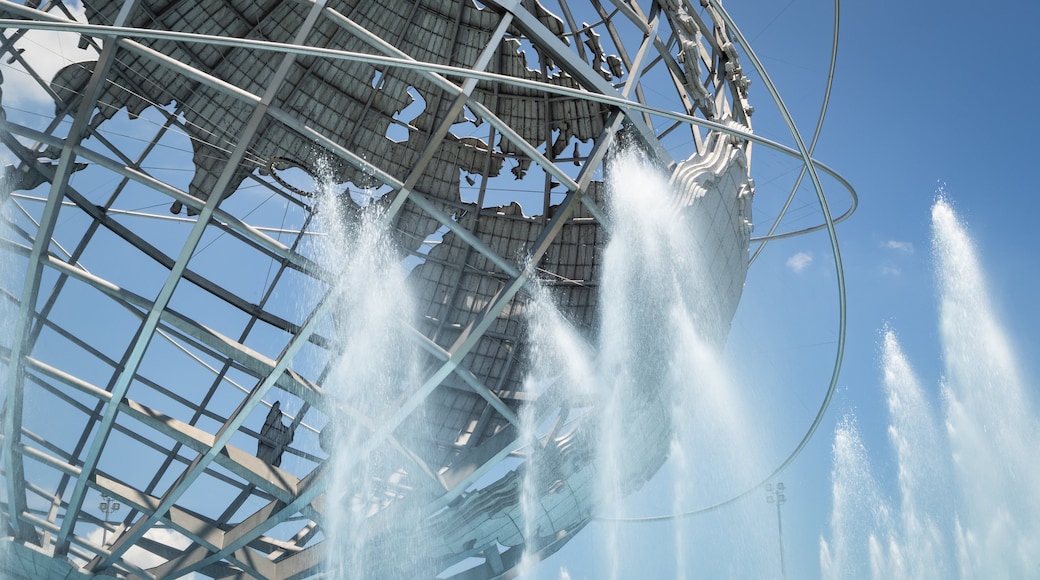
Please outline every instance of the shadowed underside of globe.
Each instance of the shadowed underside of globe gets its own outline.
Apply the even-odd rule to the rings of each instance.
[[[5,558],[0,564],[13,577],[36,577],[43,567],[69,577],[228,577],[301,578],[320,574],[328,547],[322,527],[332,506],[323,430],[335,417],[365,425],[364,453],[380,458],[366,472],[365,503],[372,570],[398,569],[408,576],[486,578],[511,573],[524,551],[548,554],[558,549],[592,518],[596,399],[566,400],[552,389],[529,392],[528,312],[534,283],[549,290],[561,313],[589,338],[596,336],[603,254],[610,236],[609,187],[603,181],[620,146],[632,148],[673,178],[675,218],[696,229],[707,297],[701,309],[716,344],[724,340],[746,276],[751,196],[748,141],[693,125],[693,117],[749,131],[746,78],[716,7],[685,2],[565,2],[441,0],[84,1],[87,23],[70,21],[61,1],[41,7],[0,4],[6,34],[4,74],[31,77],[49,104],[34,111],[4,103],[1,137],[8,152],[1,190],[10,207],[3,239],[5,320],[3,436]],[[335,261],[318,255],[319,215],[338,203],[349,228],[374,215],[386,224],[415,303],[416,319],[401,321],[422,354],[416,384],[404,384],[384,408],[363,414],[329,393],[330,362],[344,347],[334,312]],[[625,416],[638,434],[626,447],[625,488],[636,489],[664,464],[670,439],[666,395],[648,384],[644,402]],[[525,537],[519,518],[523,451],[518,418],[525,411],[569,418],[541,440],[539,484],[546,516],[535,537]],[[77,33],[83,54],[44,79],[35,29],[51,27]],[[430,541],[422,557],[403,556],[403,514],[417,514]]]

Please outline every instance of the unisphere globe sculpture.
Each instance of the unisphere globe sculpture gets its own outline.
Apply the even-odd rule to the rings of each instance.
[[[365,538],[356,556],[363,577],[491,578],[511,574],[524,553],[554,553],[593,517],[592,400],[584,413],[552,390],[527,389],[528,310],[534,286],[548,290],[560,312],[590,336],[596,332],[603,249],[611,233],[605,176],[619,148],[629,147],[673,177],[675,218],[696,222],[710,266],[701,285],[714,297],[703,314],[723,341],[746,278],[751,217],[749,81],[718,4],[713,1],[423,0],[125,0],[0,2],[4,39],[0,138],[3,142],[3,385],[3,574],[12,577],[174,578],[179,576],[289,578],[346,574],[329,563],[332,512],[342,509]],[[319,255],[320,240],[336,227],[330,215],[349,231],[369,222],[383,224],[415,310],[397,322],[422,353],[380,406],[359,407],[338,394],[331,362],[362,334],[344,338],[337,264],[351,264],[352,254]],[[533,534],[519,524],[520,416],[577,417],[543,440],[539,484],[546,516]],[[628,445],[624,487],[633,490],[656,472],[668,456],[669,423],[654,420],[666,395],[646,384],[646,403],[625,417],[643,433]],[[330,456],[349,452],[357,489],[331,489]],[[428,539],[420,555],[399,546],[404,528],[425,530]],[[357,426],[353,450],[334,448],[344,426]],[[33,40],[63,33],[60,47]]]

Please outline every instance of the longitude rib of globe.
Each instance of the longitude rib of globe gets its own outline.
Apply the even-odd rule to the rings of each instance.
[[[9,60],[3,71],[29,88],[2,121],[9,220],[3,251],[25,272],[10,335],[4,414],[6,573],[19,578],[35,565],[75,577],[97,575],[307,577],[496,577],[511,574],[560,549],[597,514],[596,498],[620,497],[638,488],[665,464],[672,441],[673,377],[660,373],[677,354],[663,342],[625,343],[678,310],[697,330],[677,325],[669,336],[717,347],[724,341],[747,274],[753,188],[748,166],[752,141],[810,160],[805,145],[789,149],[750,133],[749,79],[732,23],[717,4],[621,2],[609,13],[596,3],[329,0],[321,3],[280,0],[189,3],[86,1],[83,6],[56,1],[43,8],[0,2]],[[670,177],[660,202],[640,193],[622,204],[612,177],[654,171]],[[622,244],[632,219],[646,219],[637,235],[685,228],[688,238]],[[93,509],[101,496],[123,504],[118,522]],[[44,35],[59,35],[80,53],[49,52]],[[621,269],[610,266],[610,252],[633,252]],[[563,361],[546,353],[562,347],[578,355]],[[606,434],[605,423],[640,429]],[[661,301],[639,302],[650,286]]]

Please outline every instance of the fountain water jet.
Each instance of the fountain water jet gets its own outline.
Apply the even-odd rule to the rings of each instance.
[[[976,576],[1023,577],[1035,573],[1040,546],[1040,467],[1034,459],[1040,444],[1040,425],[1034,404],[1029,398],[1015,359],[1014,350],[991,305],[982,270],[974,245],[948,202],[942,198],[933,206],[932,217],[940,296],[940,330],[946,374],[942,387],[946,405],[946,427],[958,482],[959,561],[967,560],[971,568],[963,571]]]
[[[653,438],[670,442],[673,507],[677,513],[687,509],[692,487],[709,496],[705,483],[731,489],[751,481],[734,482],[715,469],[722,465],[735,474],[748,475],[745,440],[738,435],[741,411],[722,365],[720,349],[729,326],[725,307],[713,302],[718,294],[709,284],[715,279],[699,248],[713,241],[705,217],[709,212],[695,204],[682,219],[675,219],[675,186],[631,151],[620,154],[610,169],[612,238],[605,252],[600,319],[598,400],[603,401],[598,454],[601,513],[607,521],[604,542],[610,562],[610,577],[621,575],[622,532],[618,521],[623,515],[622,499],[646,482],[645,473],[655,473],[659,464],[649,468],[645,461],[664,460],[664,456],[633,458]],[[688,563],[682,523],[675,524],[677,570],[682,574]],[[652,406],[655,425],[636,425],[628,418],[635,408],[640,415]]]
[[[397,250],[378,204],[360,208],[324,188],[322,203],[322,225],[328,233],[319,244],[318,253],[325,266],[335,277],[328,299],[338,300],[332,319],[339,352],[328,368],[324,384],[336,409],[321,437],[329,456],[330,481],[325,502],[325,533],[329,547],[326,559],[327,574],[334,578],[361,578],[371,572],[375,558],[386,577],[410,577],[407,571],[396,572],[386,564],[394,561],[391,552],[406,550],[421,555],[426,544],[413,532],[420,529],[419,514],[393,509],[395,538],[389,543],[386,530],[380,530],[370,517],[388,505],[398,491],[394,489],[395,472],[387,466],[397,464],[384,455],[394,448],[386,445],[368,454],[362,450],[376,428],[372,421],[384,415],[407,388],[417,383],[419,358],[415,342],[408,335],[404,321],[410,320],[413,308]],[[412,530],[411,536],[401,536],[402,530]],[[421,559],[401,558],[403,562]]]
[[[531,395],[541,397],[550,386],[554,391],[553,396],[580,406],[579,400],[592,394],[595,375],[593,354],[590,345],[559,309],[548,289],[540,285],[533,285],[526,311],[528,356],[528,375],[525,380],[525,391]],[[522,578],[533,572],[539,560],[540,525],[548,516],[541,503],[546,486],[542,473],[554,459],[546,456],[544,449],[551,448],[545,438],[565,436],[576,424],[570,414],[561,412],[548,417],[539,417],[540,406],[528,405],[520,409],[521,437],[526,455],[519,499],[522,517],[525,548],[517,573]]]
[[[939,294],[939,324],[945,374],[939,386],[943,403],[943,430],[891,329],[883,334],[882,363],[890,417],[889,437],[897,457],[899,510],[888,509],[873,483],[867,491],[855,487],[872,481],[861,444],[855,453],[839,443],[850,436],[848,428],[839,426],[835,442],[834,500],[831,544],[821,539],[821,562],[825,577],[866,577],[865,571],[841,559],[846,554],[869,552],[872,577],[948,578],[1026,577],[1035,572],[1040,551],[1040,500],[1035,491],[1040,484],[1040,469],[1033,458],[1040,443],[1040,421],[1017,366],[1013,348],[991,305],[979,256],[965,228],[946,199],[939,199],[932,209],[933,245]],[[884,517],[858,521],[845,499],[869,506]],[[858,465],[857,474],[845,475],[847,465]],[[847,537],[850,528],[860,534],[854,541]]]
[[[872,567],[869,557],[869,548],[878,544],[877,529],[887,527],[889,509],[871,472],[868,455],[861,439],[855,418],[849,414],[839,424],[836,430],[833,446],[831,540],[821,538],[820,555],[821,574],[823,578],[869,578]]]
[[[748,486],[751,476],[738,483],[719,475],[719,465],[737,463],[744,467],[738,404],[720,361],[719,348],[728,328],[728,312],[716,302],[719,294],[707,288],[720,278],[696,257],[700,245],[714,242],[720,225],[703,223],[717,203],[735,202],[688,183],[676,188],[635,151],[622,151],[608,164],[609,204],[611,232],[600,280],[597,329],[578,330],[560,313],[546,287],[532,289],[526,307],[529,374],[526,389],[533,398],[573,399],[572,413],[579,413],[570,449],[586,449],[595,457],[587,476],[595,482],[596,512],[605,523],[598,527],[604,563],[600,573],[616,578],[626,575],[623,557],[630,539],[618,521],[632,502],[621,501],[655,477],[646,492],[670,494],[678,511],[714,492],[723,498],[735,486]],[[546,512],[542,505],[548,482],[542,479],[560,468],[545,437],[567,438],[571,429],[554,427],[559,421],[569,425],[567,417],[538,417],[534,404],[522,411],[524,462],[520,504],[526,547],[520,574],[532,573]],[[683,523],[675,524],[677,570],[686,570]],[[681,193],[709,196],[675,213]],[[746,261],[746,248],[731,247],[738,260]],[[671,455],[673,462],[654,476]],[[705,493],[705,484],[720,488]]]
[[[689,285],[697,281],[695,265],[686,263],[693,242],[669,213],[672,203],[667,182],[633,153],[627,152],[620,155],[611,171],[610,213],[613,218],[611,240],[605,251],[603,285],[601,289],[601,329],[599,339],[601,416],[598,456],[601,510],[611,521],[621,517],[622,499],[641,484],[639,473],[647,468],[631,458],[631,451],[647,447],[641,443],[647,437],[672,438],[672,403],[677,392],[674,388],[671,364],[676,358],[678,318],[682,317]],[[619,577],[621,545],[619,524],[612,523],[606,527],[605,547],[609,556],[611,578]],[[627,416],[630,410],[650,404],[661,406],[653,415],[660,421],[655,430],[632,424]],[[648,400],[644,393],[646,385],[657,385],[657,397]],[[659,464],[649,471],[656,472]]]

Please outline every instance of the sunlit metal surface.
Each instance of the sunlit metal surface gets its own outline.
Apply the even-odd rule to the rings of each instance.
[[[517,473],[500,467],[509,457],[521,461],[516,418],[526,404],[548,417],[562,403],[524,393],[526,284],[549,285],[567,317],[594,333],[601,254],[609,233],[601,177],[612,147],[621,139],[646,151],[694,199],[708,199],[716,254],[714,315],[726,327],[745,279],[750,221],[749,140],[695,125],[695,117],[739,133],[750,131],[747,87],[737,53],[715,8],[684,2],[537,2],[449,0],[85,1],[85,22],[70,22],[72,7],[55,0],[34,8],[2,1],[4,78],[37,85],[46,106],[15,96],[3,85],[5,307],[3,453],[7,574],[29,578],[44,564],[76,575],[298,578],[320,573],[326,456],[318,437],[332,412],[322,384],[330,351],[328,287],[333,276],[314,257],[315,180],[340,183],[342,202],[357,211],[385,210],[420,305],[414,336],[423,347],[425,379],[373,422],[373,447],[393,448],[373,529],[391,529],[395,512],[421,510],[440,534],[422,571],[430,576],[452,568],[459,578],[497,577],[515,567],[526,543],[515,520]],[[545,484],[551,523],[530,548],[550,554],[592,517],[588,444],[579,421],[544,443],[559,459]],[[667,436],[648,421],[643,452],[633,460],[633,487],[652,476],[667,456]],[[46,30],[72,31],[82,50],[75,59],[32,40]],[[95,508],[102,494],[123,503],[116,522]],[[428,424],[426,441],[396,438],[416,420]],[[654,111],[689,115],[684,122]]]

